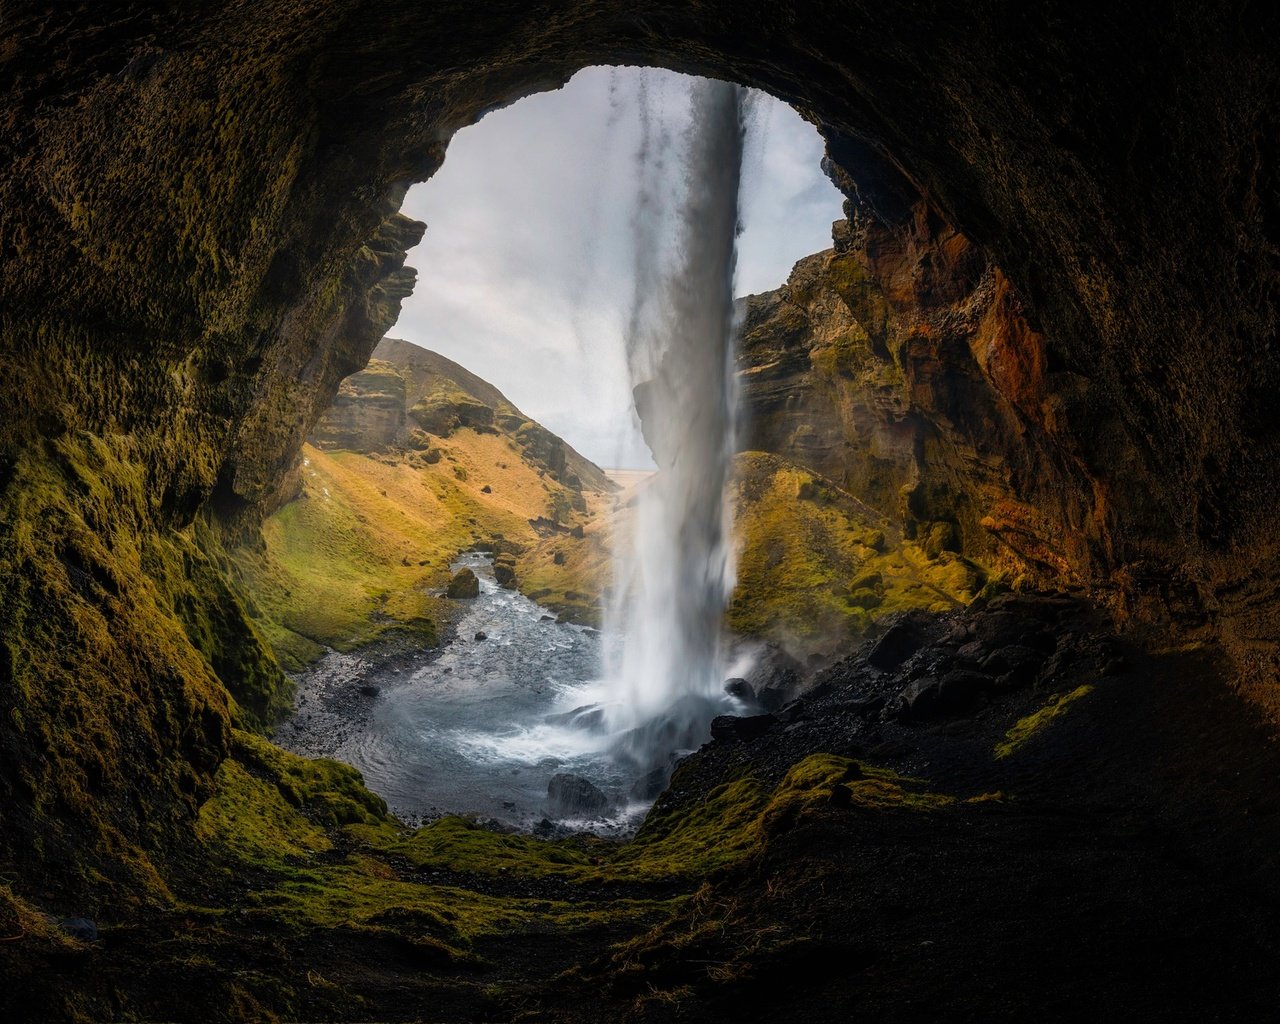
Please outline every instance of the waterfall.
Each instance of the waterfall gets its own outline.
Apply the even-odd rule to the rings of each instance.
[[[676,212],[676,247],[662,246],[649,218],[663,215],[652,208],[655,192],[645,189],[647,145],[638,157],[642,192],[635,231],[637,292],[628,327],[628,360],[637,408],[658,472],[637,490],[630,543],[620,543],[610,629],[621,637],[607,668],[614,694],[609,706],[610,727],[622,733],[622,753],[645,765],[664,764],[671,751],[703,742],[711,716],[724,710],[725,651],[722,634],[724,613],[734,580],[730,523],[725,495],[734,449],[736,390],[733,369],[733,291],[744,129],[744,90],[722,82],[700,80],[691,84],[691,123],[683,144],[685,187]]]

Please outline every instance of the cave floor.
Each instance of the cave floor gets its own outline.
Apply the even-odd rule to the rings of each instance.
[[[121,1020],[593,1021],[1062,1021],[1095,1020],[1231,1021],[1271,1019],[1280,1000],[1280,793],[1280,748],[1258,714],[1223,683],[1224,668],[1213,647],[1147,652],[1102,636],[1093,612],[1058,612],[1058,651],[1077,646],[1080,656],[1054,658],[1036,681],[956,715],[894,713],[893,695],[934,656],[955,652],[954,621],[924,627],[910,660],[885,672],[867,669],[868,649],[830,670],[812,694],[783,711],[761,737],[711,743],[685,762],[653,813],[667,821],[694,820],[717,787],[749,776],[782,787],[795,765],[816,751],[856,765],[760,820],[757,843],[745,856],[697,881],[582,880],[440,872],[419,881],[495,896],[575,904],[585,912],[575,925],[546,923],[477,937],[463,959],[443,945],[358,924],[317,927],[248,909],[252,877],[238,889],[210,881],[201,902],[225,908],[217,917],[168,912],[104,926],[102,940],[43,964],[23,998],[32,1009],[52,1005],[52,992],[84,991],[87,1005],[111,1005]],[[625,900],[646,901],[647,912],[589,915]],[[348,840],[331,858],[359,855]]]

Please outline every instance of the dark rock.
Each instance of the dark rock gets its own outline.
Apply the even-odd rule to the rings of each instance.
[[[876,642],[867,658],[868,663],[873,667],[886,672],[892,671],[900,666],[924,646],[928,638],[914,617],[904,617],[889,628]]]
[[[483,631],[477,631],[474,636],[474,641],[482,641],[487,640],[487,633]]]
[[[502,554],[495,559],[493,567],[495,578],[499,585],[507,589],[513,589],[516,584],[515,559],[512,554]]]
[[[567,712],[557,713],[545,716],[544,721],[550,724],[564,725],[575,728],[584,729],[596,729],[603,725],[604,710],[598,704],[590,704],[577,707]]]
[[[609,800],[601,790],[588,780],[580,776],[568,773],[558,773],[551,778],[548,785],[548,800],[554,812],[563,816],[571,816],[600,813],[608,806]]]
[[[469,568],[464,567],[454,574],[448,585],[446,593],[449,599],[472,599],[478,597],[480,592],[480,586],[479,581],[474,572]]]
[[[936,680],[929,678],[923,678],[912,681],[901,694],[902,704],[900,717],[907,721],[922,721],[934,716],[938,712],[939,698],[939,685]]]
[[[771,686],[765,686],[756,693],[757,704],[765,711],[774,711],[782,707],[786,700],[786,691],[782,688]]]
[[[1017,645],[1012,645],[993,652],[982,662],[982,670],[1000,678],[1000,690],[1016,689],[1031,684],[1046,661],[1044,653],[1034,649]]]
[[[565,557],[562,551],[555,551],[552,560],[554,565],[563,565],[565,562]]]
[[[62,931],[76,939],[86,942],[96,942],[98,938],[98,930],[94,921],[85,917],[61,918],[56,922]]]
[[[994,680],[989,676],[975,672],[963,670],[956,670],[946,674],[939,682],[938,695],[938,710],[945,714],[960,714],[970,711],[992,690]]]
[[[666,788],[670,777],[667,769],[657,766],[639,778],[632,786],[629,794],[632,800],[639,802],[649,802],[657,799]]]
[[[755,690],[747,680],[739,677],[727,679],[724,685],[724,692],[728,695],[742,701],[754,704],[757,700]]]
[[[728,715],[717,716],[711,723],[711,735],[714,740],[730,742],[754,739],[764,734],[779,721],[771,714],[755,716],[743,717]]]
[[[487,494],[491,494],[492,490],[491,486],[486,484],[481,489],[481,493]]]
[[[359,687],[359,693],[368,696],[376,696],[380,694],[381,690],[379,686],[372,684],[364,684]]]

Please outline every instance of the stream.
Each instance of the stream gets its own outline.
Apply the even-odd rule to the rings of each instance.
[[[336,758],[354,766],[400,818],[414,825],[451,813],[467,814],[522,829],[532,829],[544,822],[606,834],[624,834],[636,826],[652,800],[634,799],[630,793],[642,771],[611,756],[616,742],[592,710],[605,699],[601,673],[601,634],[588,627],[555,622],[555,616],[517,591],[498,586],[489,555],[470,552],[456,559],[451,568],[470,567],[480,580],[480,596],[468,601],[453,638],[438,650],[409,651],[376,660],[332,650],[300,678],[297,713],[277,729],[275,741],[299,754]],[[548,799],[548,784],[561,772],[585,778],[609,798],[607,808],[567,808]]]

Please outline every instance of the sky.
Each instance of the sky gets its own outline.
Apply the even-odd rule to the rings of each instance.
[[[631,401],[623,333],[634,299],[636,232],[640,217],[654,217],[653,207],[639,208],[641,142],[649,139],[647,174],[657,176],[662,208],[675,205],[681,190],[680,139],[689,121],[685,76],[655,69],[588,68],[559,90],[529,97],[489,114],[452,138],[444,165],[431,180],[411,188],[402,210],[429,225],[421,245],[410,251],[408,263],[418,269],[418,283],[389,334],[442,353],[496,386],[518,407],[603,467],[650,467]],[[821,171],[822,139],[789,106],[757,92],[750,102],[742,187],[736,294],[773,290],[784,282],[795,260],[829,247],[831,223],[841,216],[841,197]]]

